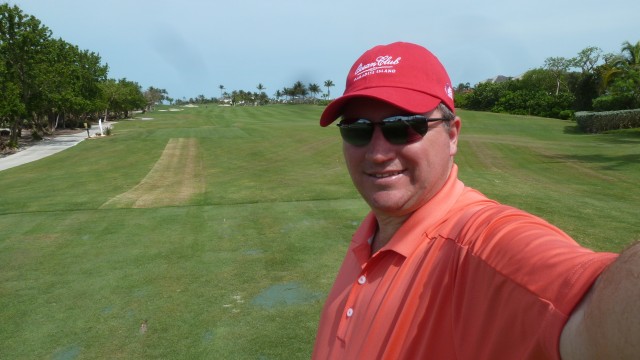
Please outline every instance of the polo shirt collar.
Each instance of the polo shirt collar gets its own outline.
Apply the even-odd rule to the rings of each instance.
[[[352,239],[349,250],[353,253],[358,260],[359,263],[362,267],[367,261],[371,254],[371,246],[370,241],[377,230],[377,221],[372,211],[365,218],[357,230]]]
[[[458,167],[454,164],[447,180],[444,185],[436,195],[424,205],[412,214],[398,230],[391,239],[388,244],[388,248],[399,253],[407,258],[412,253],[423,240],[425,233],[444,220],[445,216],[452,208],[464,190],[464,184],[457,178]]]

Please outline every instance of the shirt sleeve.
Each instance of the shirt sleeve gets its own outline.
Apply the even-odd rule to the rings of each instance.
[[[453,298],[457,308],[458,338],[468,342],[473,333],[482,333],[482,344],[468,347],[486,349],[494,354],[501,352],[501,348],[511,354],[522,349],[522,358],[558,358],[559,336],[572,311],[607,265],[615,259],[616,255],[609,253],[597,253],[578,244],[565,233],[540,218],[517,209],[502,205],[482,209],[468,221],[457,240],[465,250],[457,272],[456,291]]]

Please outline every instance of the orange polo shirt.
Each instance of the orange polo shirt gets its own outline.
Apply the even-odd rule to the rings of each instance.
[[[455,165],[444,187],[430,202],[414,213],[403,225],[385,247],[371,257],[369,241],[377,229],[375,217],[370,213],[356,232],[322,312],[313,355],[315,359],[523,359],[559,358],[559,336],[571,312],[604,268],[616,258],[616,254],[595,252],[581,247],[565,233],[541,219],[525,212],[499,204],[470,188],[457,179]]]

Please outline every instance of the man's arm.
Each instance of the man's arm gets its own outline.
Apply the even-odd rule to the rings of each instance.
[[[594,285],[571,315],[563,330],[560,341],[560,352],[562,359],[638,359],[640,355],[640,241],[623,251],[617,260],[608,267],[599,277]]]

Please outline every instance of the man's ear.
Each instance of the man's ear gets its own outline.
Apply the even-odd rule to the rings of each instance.
[[[450,156],[456,155],[457,151],[458,140],[461,128],[461,119],[456,116],[454,120],[451,120],[449,124],[449,128],[448,132],[450,141]]]

